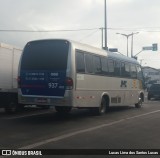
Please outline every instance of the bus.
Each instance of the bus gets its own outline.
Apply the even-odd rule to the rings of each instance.
[[[140,108],[144,99],[143,73],[140,64],[134,59],[119,54],[113,53],[97,48],[88,45],[65,39],[45,39],[41,40],[31,41],[26,44],[21,57],[18,74],[18,100],[21,105],[54,106],[56,111],[60,113],[65,113],[70,112],[72,108],[88,108],[93,110],[98,114],[104,114],[110,106],[124,106],[135,105],[136,108]]]

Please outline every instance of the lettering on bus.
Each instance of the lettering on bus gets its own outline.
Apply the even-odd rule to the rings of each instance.
[[[58,83],[48,83],[48,87],[54,89],[58,87]]]
[[[45,73],[37,72],[26,72],[25,75],[25,80],[28,81],[44,81],[45,79]]]
[[[62,85],[57,84],[59,83],[54,83],[50,82],[49,84],[48,82],[48,88],[51,89],[58,89],[56,88],[60,89],[64,89],[66,87]]]
[[[58,77],[59,75],[59,73],[50,73],[50,76],[53,77]]]
[[[123,80],[121,80],[121,84],[120,87],[122,88],[126,88],[127,86],[127,81]]]

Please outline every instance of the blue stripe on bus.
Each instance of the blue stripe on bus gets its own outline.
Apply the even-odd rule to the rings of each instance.
[[[60,96],[60,97],[64,96],[64,95],[66,88],[65,79],[66,81],[66,71],[39,71],[33,70],[35,71],[22,71],[20,77],[20,84],[21,90],[23,95],[34,95],[51,96]]]

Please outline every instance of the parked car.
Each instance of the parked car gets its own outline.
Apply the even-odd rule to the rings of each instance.
[[[160,84],[152,84],[148,91],[148,100],[152,99],[150,98],[159,99],[160,97]]]

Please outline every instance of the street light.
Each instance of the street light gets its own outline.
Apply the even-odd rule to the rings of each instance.
[[[133,35],[140,33],[138,32],[133,33],[132,31],[132,35],[131,46],[131,59],[133,56]]]
[[[127,39],[127,57],[128,55],[128,38],[131,36],[133,36],[133,32],[132,34],[127,34],[119,33],[115,33],[118,34],[125,36]]]

